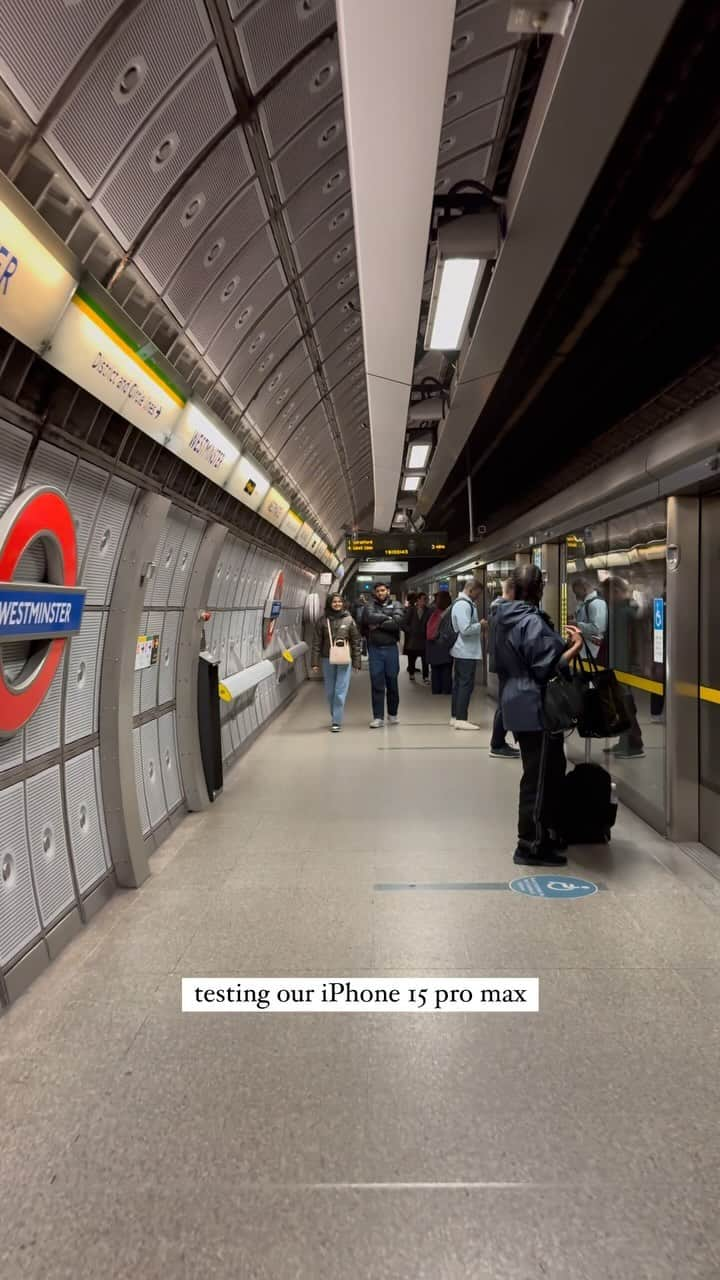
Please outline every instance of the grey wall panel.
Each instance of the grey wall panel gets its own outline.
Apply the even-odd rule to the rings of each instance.
[[[106,472],[84,461],[79,461],[69,487],[67,497],[76,525],[78,549],[78,563],[82,565],[95,519],[108,479]]]
[[[87,604],[107,604],[115,575],[117,562],[136,490],[134,486],[117,477],[112,477],[104,494],[89,541],[82,573],[82,581],[87,593]]]
[[[267,218],[267,210],[259,183],[255,180],[245,188],[200,238],[171,284],[166,296],[167,305],[182,323],[186,322],[202,299],[232,262],[237,262],[239,270],[249,286],[271,262],[277,251],[273,238],[264,224]]]
[[[65,742],[71,742],[95,732],[97,726],[96,705],[96,691],[101,663],[101,638],[103,614],[85,611],[81,632],[71,640],[69,651],[66,690],[65,721]]]
[[[13,87],[34,122],[38,121],[70,71],[116,7],[116,0],[91,0],[81,5],[64,4],[60,6],[53,0],[37,0],[36,4],[9,4],[4,9],[4,35],[1,64],[4,76]],[[42,41],[36,39],[40,21],[45,35]]]
[[[49,926],[75,901],[75,894],[65,833],[60,775],[60,768],[56,765],[46,772],[29,778],[26,783],[27,822],[31,858],[43,926]]]
[[[7,965],[40,934],[40,921],[33,889],[25,821],[24,788],[22,782],[0,792],[0,964]]]
[[[233,752],[232,739],[229,726],[225,721],[221,726],[221,737],[222,755],[223,761],[227,761]]]
[[[89,751],[67,762],[65,766],[66,808],[73,861],[80,891],[84,894],[107,872],[107,858],[103,843],[104,830],[100,820],[96,790],[93,752]]]
[[[225,557],[229,553],[230,539],[230,535],[228,534],[223,544],[222,550],[217,562],[208,599],[208,608],[213,609],[217,608],[220,591],[224,580],[224,571]]]
[[[300,55],[305,47],[316,41],[323,33],[331,28],[335,18],[334,0],[302,0],[301,4],[293,0],[259,0],[248,10],[244,10],[236,27],[237,38],[252,91],[256,93],[290,62]]]
[[[117,159],[130,145],[133,137],[166,94],[210,42],[212,31],[203,5],[197,0],[147,0],[122,26],[97,57],[48,130],[47,139],[87,195],[91,196]],[[128,68],[138,64],[138,55],[151,49],[152,53],[147,72],[137,76],[137,88],[121,96],[117,91]]]
[[[140,726],[140,736],[143,782],[151,826],[156,826],[167,813],[161,773],[160,758],[157,721],[151,721]]]
[[[76,463],[76,458],[71,454],[44,441],[40,441],[34,453],[26,474],[25,487],[53,485],[66,494]]]
[[[0,772],[3,772],[22,763],[24,747],[24,732],[21,732],[8,739],[0,739]],[[56,680],[60,679],[60,688],[62,683],[61,675],[56,675]]]
[[[164,620],[161,637],[158,667],[158,704],[163,705],[175,698],[176,661],[178,633],[182,614],[178,611],[168,611],[164,616]]]
[[[134,769],[141,828],[144,835],[148,833],[151,825],[149,816],[144,784],[143,769],[143,761],[141,747],[141,735],[140,728],[133,728],[133,749]]]
[[[185,261],[199,238],[250,176],[253,166],[242,130],[238,129],[231,132],[212,152],[196,172],[191,176],[165,212],[154,224],[135,257],[135,262],[161,294],[165,290],[172,276]]]
[[[5,510],[15,495],[25,461],[32,441],[32,437],[3,420],[0,420],[0,431],[2,435],[2,450],[0,450],[0,512]]]
[[[96,209],[126,249],[151,220],[154,211],[197,158],[232,119],[233,101],[218,51],[213,48],[170,95],[124,154],[95,200]]]
[[[158,704],[158,690],[160,659],[155,664],[141,671],[140,690],[140,712],[149,711]],[[146,634],[152,636],[157,634],[160,638],[160,653],[162,649],[162,634],[164,629],[165,613],[161,611],[150,611],[147,624],[148,629]]]
[[[156,561],[156,573],[149,586],[149,597],[146,595],[146,602],[157,608],[163,608],[167,605],[176,569],[181,557],[180,553],[186,536],[189,516],[175,507],[170,507],[166,521],[163,542]]]
[[[175,726],[175,714],[171,712],[159,718],[157,723],[162,781],[167,811],[172,811],[182,800],[182,791],[179,768]]]
[[[168,597],[168,605],[180,607],[184,604],[188,585],[197,552],[205,527],[205,522],[191,515],[187,522],[184,539],[182,543]]]
[[[25,728],[25,760],[32,760],[60,747],[60,729],[64,668],[68,661],[68,654],[66,654],[65,661],[61,663],[48,692],[42,704]],[[17,734],[18,739],[22,736]]]
[[[112,863],[105,819],[105,807],[102,788],[100,765],[100,751],[96,747],[93,751],[93,764],[96,792],[100,822],[101,836],[106,866],[110,870]]]

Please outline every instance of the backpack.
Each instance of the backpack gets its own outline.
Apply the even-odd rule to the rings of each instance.
[[[600,844],[610,841],[618,806],[613,800],[612,782],[609,773],[598,764],[587,763],[578,765],[564,777],[560,808],[563,837],[570,844]]]
[[[453,607],[452,605],[442,614],[433,643],[442,651],[448,654],[455,643],[458,634],[453,625],[452,620],[452,611]]]

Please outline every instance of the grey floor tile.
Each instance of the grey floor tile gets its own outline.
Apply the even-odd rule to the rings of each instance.
[[[486,741],[494,707],[476,697],[473,711],[485,728],[464,746],[443,722],[448,707],[403,683],[400,728],[370,734],[366,676],[353,687],[346,730],[337,741],[325,732],[319,690],[310,687],[238,763],[217,803],[205,814],[191,815],[151,861],[151,877],[138,893],[120,893],[0,1022],[1,1274],[11,1280],[388,1280],[714,1280],[720,1272],[717,1202],[720,1156],[715,1079],[718,1053],[718,931],[714,895],[682,877],[682,855],[624,810],[610,847],[572,850],[568,871],[605,882],[608,890],[577,904],[533,901],[502,891],[377,891],[379,882],[510,880],[519,769],[489,760]],[[540,977],[539,1014],[181,1014],[180,977],[359,977],[387,977]]]

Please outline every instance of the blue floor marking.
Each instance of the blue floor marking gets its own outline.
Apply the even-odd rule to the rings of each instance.
[[[373,885],[373,891],[409,891],[413,890],[428,891],[454,891],[459,890],[482,891],[502,891],[511,889],[511,882],[403,882],[401,883],[378,883]],[[585,894],[563,894],[557,893],[547,894],[515,889],[514,892],[525,892],[526,896],[545,897],[578,896],[592,896],[589,892]],[[594,890],[607,891],[607,886],[600,882],[592,882]],[[527,877],[526,880],[536,880],[538,877]],[[552,879],[559,880],[561,876],[557,876]],[[571,877],[565,877],[565,879],[578,879]]]

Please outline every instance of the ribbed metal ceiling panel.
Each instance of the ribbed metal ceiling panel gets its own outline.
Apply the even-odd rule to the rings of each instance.
[[[289,443],[305,418],[310,424],[290,455],[299,462],[296,475],[282,458],[275,481],[293,489],[293,502],[322,524],[300,477],[320,476],[350,525],[356,512],[339,411],[328,395],[330,382],[322,361],[342,345],[341,323],[360,327],[352,211],[334,0],[143,0],[139,2],[29,0],[8,8],[0,71],[14,101],[7,119],[19,122],[2,137],[2,162],[17,160],[17,181],[62,238],[98,256],[98,226],[108,229],[103,250],[110,290],[148,335],[224,419],[254,433],[259,455],[267,432],[270,456]],[[16,101],[42,129],[35,139]],[[334,329],[339,331],[326,351],[323,344]]]

